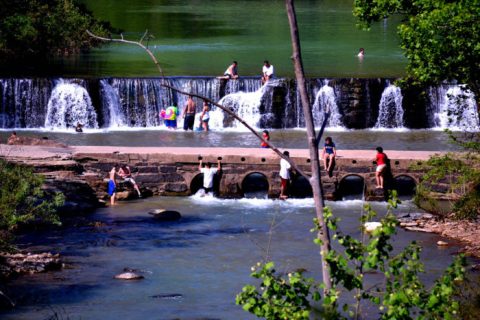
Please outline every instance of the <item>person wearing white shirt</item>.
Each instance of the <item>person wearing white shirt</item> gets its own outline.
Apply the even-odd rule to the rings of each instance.
[[[289,162],[282,158],[280,161],[280,170],[279,175],[281,179],[280,199],[287,199],[288,197],[287,193],[288,189],[288,185],[290,178],[290,173],[291,165]],[[288,157],[289,157],[289,152],[284,150],[283,154]]]
[[[202,174],[203,172],[203,188],[205,189],[205,193],[208,193],[213,191],[213,183],[214,177],[217,172],[221,170],[221,164],[220,160],[217,160],[217,168],[211,168],[211,163],[206,163],[204,168],[203,165],[202,160],[200,160],[199,165],[199,169]]]
[[[268,80],[274,77],[274,69],[273,65],[270,64],[268,60],[264,60],[264,65],[262,69],[262,84],[266,83]]]

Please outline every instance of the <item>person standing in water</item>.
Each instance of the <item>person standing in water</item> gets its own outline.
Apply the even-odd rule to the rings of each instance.
[[[273,65],[270,64],[268,60],[264,60],[264,65],[262,69],[262,85],[266,83],[269,80],[274,77],[274,69]]]
[[[262,134],[263,139],[267,141],[271,140],[270,139],[269,132],[268,130],[264,130]],[[263,141],[261,143],[261,148],[269,148],[268,144]]]
[[[205,193],[208,193],[213,191],[213,183],[214,177],[217,172],[221,171],[221,160],[217,160],[217,168],[211,168],[211,163],[207,162],[203,168],[203,165],[202,160],[200,160],[199,165],[199,171],[204,174],[203,175],[203,187],[205,191]]]
[[[210,110],[208,102],[205,99],[203,102],[203,108],[202,113],[200,116],[200,121],[204,131],[209,131],[209,125],[208,125],[210,117],[210,113],[209,115]]]
[[[237,61],[233,61],[233,63],[228,67],[224,73],[224,75],[222,76],[217,77],[217,79],[227,79],[225,80],[234,79],[238,79],[239,75],[238,74],[238,65]]]
[[[290,179],[290,174],[291,166],[289,162],[282,158],[280,161],[280,170],[279,175],[281,179],[281,183],[280,194],[279,198],[283,200],[287,199],[288,197],[288,186]],[[287,157],[289,157],[289,152],[284,150],[283,154]]]
[[[109,174],[108,190],[107,191],[110,197],[110,203],[112,206],[115,205],[116,189],[116,185],[115,176],[119,165],[115,164],[110,171]]]
[[[336,147],[331,137],[326,137],[322,155],[325,170],[330,174],[330,170],[332,169],[334,161],[335,161],[336,153]]]
[[[185,131],[191,130],[193,131],[195,116],[196,110],[196,106],[192,96],[189,96],[185,107],[183,111],[184,124],[183,127]]]
[[[387,155],[383,152],[383,148],[382,147],[378,147],[376,148],[377,152],[375,160],[377,164],[375,175],[376,179],[376,188],[384,188],[384,178],[387,167],[387,163],[388,159]]]
[[[177,127],[177,117],[179,113],[178,108],[175,103],[173,105],[168,107],[165,111],[161,111],[160,115],[164,120],[165,125],[168,129],[175,130]]]

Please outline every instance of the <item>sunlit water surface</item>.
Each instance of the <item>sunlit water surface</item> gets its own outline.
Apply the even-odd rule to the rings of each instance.
[[[9,293],[17,298],[19,305],[15,311],[1,314],[2,319],[43,319],[57,311],[64,319],[197,319],[253,319],[235,304],[235,296],[245,284],[256,282],[249,277],[250,267],[267,256],[276,262],[280,273],[304,267],[308,275],[321,280],[319,248],[312,243],[313,199],[303,199],[282,201],[262,199],[226,200],[194,197],[185,198],[158,197],[121,204],[117,206],[98,210],[92,218],[103,223],[100,227],[76,227],[60,231],[40,233],[19,239],[22,248],[60,252],[69,267],[61,271],[22,277],[10,284]],[[459,249],[453,246],[444,248],[436,247],[437,235],[400,231],[394,242],[397,250],[415,239],[423,248],[422,257],[426,264],[425,278],[430,284],[452,260],[452,253]],[[341,230],[356,237],[360,236],[358,219],[362,206],[361,200],[329,203],[337,217],[341,217]],[[178,222],[166,223],[155,222],[146,212],[154,208],[167,208],[179,210],[184,217]],[[120,281],[112,278],[126,267],[142,270],[145,279],[137,281]],[[408,202],[400,206],[399,212],[418,211]],[[373,203],[374,208],[382,214],[386,209],[385,203]],[[378,275],[368,275],[368,283],[379,281]],[[157,298],[153,296],[175,294],[175,298]],[[271,236],[271,245],[267,247]]]

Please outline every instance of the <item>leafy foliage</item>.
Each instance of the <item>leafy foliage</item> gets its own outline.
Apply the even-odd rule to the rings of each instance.
[[[450,153],[434,156],[417,167],[426,171],[421,182],[417,187],[415,199],[416,203],[420,206],[424,200],[428,202],[431,208],[435,209],[438,205],[437,201],[431,199],[431,194],[434,190],[434,185],[440,182],[448,186],[447,194],[455,195],[456,200],[453,206],[453,217],[457,219],[476,219],[480,213],[480,144],[479,140],[480,136],[478,132],[471,132],[455,133],[447,131],[451,141],[464,149],[464,153]]]
[[[60,224],[55,210],[64,203],[64,198],[62,194],[56,194],[49,198],[42,189],[43,182],[44,180],[42,176],[34,174],[32,169],[30,168],[6,162],[0,159],[0,180],[2,183],[0,186],[0,239],[0,249],[4,248],[8,243],[5,239],[20,225],[34,221],[41,221],[47,223]]]
[[[369,205],[365,205],[365,213],[360,220],[362,224],[362,238],[358,240],[339,231],[338,222],[329,208],[325,208],[324,215],[329,227],[334,233],[333,237],[343,248],[342,252],[331,249],[325,257],[331,272],[333,286],[331,290],[321,293],[322,284],[316,284],[311,278],[304,278],[303,273],[288,274],[287,278],[276,273],[273,263],[259,264],[253,268],[252,277],[262,280],[259,288],[248,284],[237,297],[236,304],[241,304],[246,311],[267,319],[309,319],[313,310],[311,302],[321,301],[322,308],[319,312],[323,319],[346,319],[346,315],[357,318],[362,316],[362,306],[368,303],[378,306],[380,319],[457,319],[460,304],[455,300],[455,288],[464,278],[464,258],[459,256],[431,288],[427,288],[420,279],[420,274],[424,272],[424,267],[420,260],[421,248],[413,242],[397,255],[392,255],[393,248],[391,244],[398,222],[392,211],[397,205],[396,194],[392,191],[392,198],[389,202],[387,215],[381,220],[381,225],[369,234],[363,226],[377,215]],[[365,273],[374,272],[382,275],[382,281],[369,288],[365,288]],[[339,299],[343,291],[352,292],[356,303],[342,305],[342,312],[338,310]],[[314,221],[316,226],[312,231],[318,231],[318,221]],[[319,239],[314,240],[319,245]]]
[[[401,41],[401,46],[410,62],[407,69],[409,77],[422,84],[435,84],[447,80],[456,80],[469,86],[479,98],[480,52],[480,0],[461,0],[457,1],[439,0],[419,0],[415,1],[397,0],[354,0],[354,14],[359,20],[362,27],[368,27],[372,22],[381,20],[395,14],[400,14],[405,17],[398,30]]]
[[[0,58],[7,59],[19,59],[35,57],[40,59],[50,56],[64,56],[77,53],[81,50],[88,49],[99,43],[86,34],[84,30],[89,29],[100,35],[106,35],[109,24],[95,20],[91,13],[71,0],[0,0],[0,43]]]

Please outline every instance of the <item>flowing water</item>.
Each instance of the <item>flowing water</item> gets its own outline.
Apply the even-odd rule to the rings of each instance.
[[[375,128],[403,128],[404,124],[403,117],[404,113],[402,105],[402,99],[403,99],[400,88],[394,85],[389,85],[382,94],[381,100],[379,106],[379,114]]]
[[[1,314],[2,319],[44,319],[56,312],[64,319],[192,319],[254,319],[235,304],[235,296],[243,285],[256,282],[249,277],[250,267],[266,256],[267,245],[271,236],[271,245],[268,251],[269,258],[275,261],[281,273],[301,268],[308,270],[306,275],[321,279],[319,249],[312,241],[313,199],[283,201],[263,199],[228,200],[194,196],[187,198],[154,198],[120,204],[116,207],[97,210],[91,219],[101,222],[94,226],[75,227],[59,231],[40,232],[19,239],[20,246],[34,250],[49,250],[60,252],[69,267],[61,271],[22,277],[9,285],[8,293],[16,298],[19,307],[14,311]],[[426,265],[426,272],[422,277],[430,284],[452,260],[451,254],[457,250],[456,246],[436,247],[437,235],[400,231],[394,242],[397,250],[415,239],[423,248],[422,257]],[[362,201],[343,201],[329,204],[342,220],[340,226],[343,232],[359,237],[358,219],[362,206]],[[178,223],[157,223],[146,213],[154,208],[170,208],[180,211],[183,217]],[[145,280],[124,282],[112,278],[126,267],[141,270]],[[398,212],[418,212],[410,202],[401,205]],[[372,203],[380,215],[385,212],[385,203]],[[367,275],[367,282],[377,281],[376,275]]]

